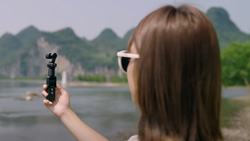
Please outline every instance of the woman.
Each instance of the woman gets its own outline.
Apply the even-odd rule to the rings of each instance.
[[[156,10],[144,18],[139,24],[130,39],[127,51],[118,52],[119,62],[120,68],[127,74],[129,85],[134,103],[140,108],[141,115],[138,125],[138,136],[131,137],[130,140],[150,141],[214,141],[223,140],[220,128],[220,118],[221,82],[220,53],[216,33],[211,23],[202,12],[191,6],[184,5],[177,8],[170,6],[166,6]],[[95,141],[108,140],[90,128],[79,119],[70,107],[69,97],[67,92],[59,86],[57,86],[57,93],[55,102],[50,105],[48,100],[44,100],[44,104],[48,108],[57,116],[58,116],[78,140]],[[45,85],[42,94],[47,97]]]

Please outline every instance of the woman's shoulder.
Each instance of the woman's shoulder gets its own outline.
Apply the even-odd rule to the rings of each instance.
[[[130,137],[127,141],[140,141],[138,139],[138,135],[134,135]]]

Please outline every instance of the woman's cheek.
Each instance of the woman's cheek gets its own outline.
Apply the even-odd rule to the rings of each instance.
[[[127,72],[127,76],[130,90],[133,102],[136,104],[137,104],[137,102],[136,97],[135,92],[136,94],[135,89],[134,74],[133,73],[134,63],[131,62],[131,64],[129,64]]]

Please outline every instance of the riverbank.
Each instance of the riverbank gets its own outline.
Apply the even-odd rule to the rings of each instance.
[[[66,87],[128,87],[128,83],[119,83],[103,82],[93,82],[77,81],[70,81],[65,85],[63,86]],[[46,79],[43,80],[39,79],[35,80],[37,79],[0,79],[1,82],[15,82],[32,83],[37,83],[44,84],[46,83]],[[57,80],[57,84],[58,84],[62,85],[61,80]]]
[[[81,81],[71,80],[73,81],[68,81],[67,85],[64,86],[73,87],[89,87],[87,86],[94,87],[128,87],[128,83],[120,82],[95,82]],[[46,83],[46,77],[42,78],[44,79],[38,78],[40,79],[30,78],[25,78],[9,79],[0,79],[0,81],[4,81],[9,82],[13,81],[18,82],[27,82],[42,83],[42,84]],[[246,87],[244,86],[230,86],[228,87],[223,87],[221,88],[225,90],[230,89],[236,89],[234,90],[241,89],[246,89]],[[60,78],[57,82],[58,84],[62,85]]]
[[[74,81],[70,81],[72,82],[68,82],[66,86],[67,87],[128,87],[128,84],[126,83],[113,83],[107,82],[103,83],[99,82],[88,82]]]
[[[222,130],[224,137],[225,141],[249,141],[250,139],[250,97],[248,96],[244,96],[246,97],[240,97],[232,99],[227,99],[222,101],[222,114],[221,118],[222,124]]]

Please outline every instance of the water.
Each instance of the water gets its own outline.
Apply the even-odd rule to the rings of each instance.
[[[226,88],[224,89],[223,89],[222,93],[222,97],[227,98],[233,98],[237,97],[246,96],[247,92],[248,91],[244,88]]]
[[[37,98],[31,101],[26,101],[18,100],[18,98],[23,96],[28,91],[36,91],[41,94],[42,88],[42,82],[24,82],[4,81],[0,81],[0,141],[42,141],[46,140],[49,141],[76,140],[61,122],[50,111],[46,109],[42,102],[43,98]],[[82,87],[78,88],[66,88],[70,95],[72,108],[83,121],[103,135],[111,140],[121,140],[120,136],[124,133],[135,133],[138,116],[138,110],[131,100],[131,96],[128,88],[118,87],[100,88],[102,87],[95,88]],[[232,88],[228,89],[224,89],[222,93],[223,97],[231,98],[246,95],[246,90],[242,88]]]
[[[38,98],[31,101],[24,101],[16,99],[23,96],[26,92],[31,90],[41,93],[42,89],[42,83],[36,82],[22,82],[0,81],[0,135],[1,141],[42,141],[46,140],[50,141],[75,140],[74,138],[62,123],[50,111],[46,109],[42,102],[43,98]],[[111,140],[118,140],[122,133],[134,133],[136,130],[138,115],[138,110],[131,100],[130,92],[128,88],[90,88],[82,87],[80,88],[66,88],[70,95],[72,108],[83,121],[96,130]]]

